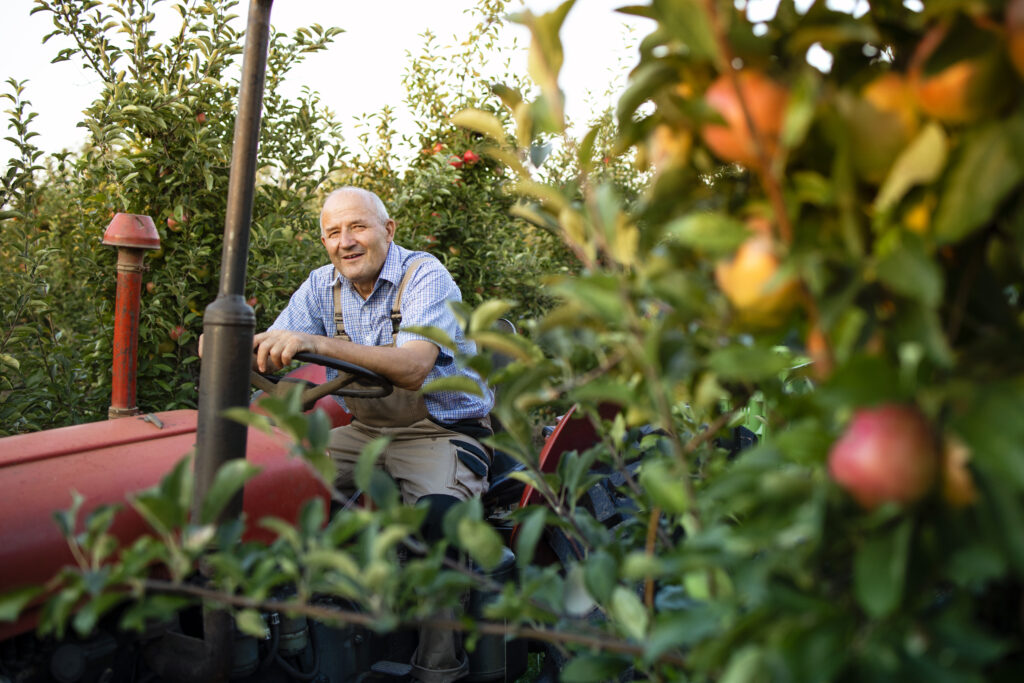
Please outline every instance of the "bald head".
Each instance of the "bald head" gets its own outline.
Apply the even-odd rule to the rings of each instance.
[[[320,216],[321,233],[324,234],[324,217],[330,208],[354,197],[358,197],[369,206],[376,217],[382,225],[386,224],[390,219],[386,206],[376,194],[368,190],[353,186],[343,186],[332,191],[325,199]]]

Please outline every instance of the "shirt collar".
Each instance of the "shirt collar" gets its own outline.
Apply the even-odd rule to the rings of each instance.
[[[403,275],[403,269],[402,267],[404,259],[403,249],[392,241],[389,248],[384,264],[378,278],[378,282],[382,279],[389,282],[394,286],[398,285]]]

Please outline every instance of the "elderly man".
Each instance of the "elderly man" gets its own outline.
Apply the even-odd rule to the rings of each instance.
[[[461,299],[461,292],[443,265],[434,256],[405,249],[393,241],[396,226],[378,196],[366,190],[347,186],[329,194],[321,212],[321,240],[332,263],[312,271],[268,330],[255,336],[256,362],[261,372],[288,364],[297,352],[311,352],[344,360],[376,372],[394,383],[394,393],[379,399],[345,399],[346,408],[354,417],[349,425],[332,430],[329,450],[340,471],[335,485],[346,494],[354,491],[353,470],[363,446],[380,435],[392,438],[379,464],[396,480],[406,503],[428,502],[432,511],[427,525],[439,530],[441,514],[453,503],[485,492],[491,455],[479,440],[490,434],[489,414],[494,396],[474,372],[458,367],[450,351],[402,327],[433,326],[444,330],[462,352],[475,352],[447,304]],[[465,656],[459,657],[452,632],[421,631],[420,644],[413,661],[415,675],[422,680],[454,680],[465,674]],[[456,392],[418,393],[418,389],[427,381],[460,373],[481,384],[482,396]]]

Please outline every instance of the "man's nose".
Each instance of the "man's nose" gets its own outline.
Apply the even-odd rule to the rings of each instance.
[[[347,229],[342,229],[339,234],[339,245],[343,248],[348,248],[354,246],[356,243],[353,236],[353,232]]]

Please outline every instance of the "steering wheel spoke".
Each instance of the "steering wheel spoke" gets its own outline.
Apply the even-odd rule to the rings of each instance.
[[[303,380],[299,380],[262,374],[255,371],[251,371],[251,384],[268,395],[285,396],[293,383],[301,383],[307,385],[301,395],[303,409],[308,410],[320,399],[328,395],[357,398],[379,398],[389,395],[394,390],[391,382],[381,375],[360,366],[322,355],[309,353],[300,353],[294,357],[297,361],[316,364],[336,370],[339,374],[334,379],[318,384]]]

